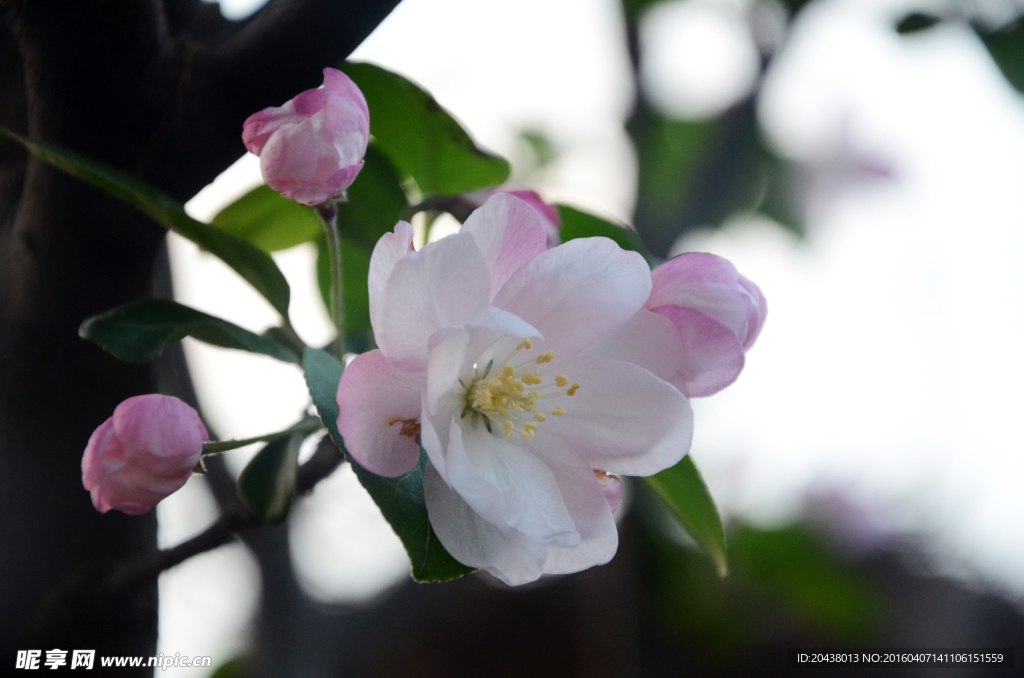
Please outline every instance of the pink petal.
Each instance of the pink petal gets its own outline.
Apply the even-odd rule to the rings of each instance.
[[[766,299],[758,286],[744,276],[740,275],[739,280],[739,284],[755,299],[756,309],[752,314],[748,327],[747,335],[743,345],[744,350],[749,350],[756,340],[759,335],[767,315],[767,304]]]
[[[209,437],[206,429],[195,410],[177,398],[156,394],[150,394],[128,398],[116,408],[112,417],[114,430],[125,448],[128,455],[143,451],[158,458],[175,461],[179,468],[191,469],[198,461],[204,443]]]
[[[623,250],[611,240],[604,238],[583,238],[574,240],[538,255],[513,274],[495,298],[492,305],[512,312],[539,330],[545,338],[544,349],[554,351],[559,360],[564,360],[582,351],[636,314],[649,296],[651,285],[650,269],[640,254]]]
[[[674,375],[684,363],[684,348],[676,328],[671,321],[662,316],[647,310],[642,309],[622,325],[601,339],[586,351],[586,355],[630,362],[646,369],[661,379],[667,380]]]
[[[472,234],[483,253],[491,272],[491,297],[495,295],[510,277],[528,261],[547,249],[545,230],[538,213],[527,203],[508,193],[497,193],[491,197],[466,220],[462,232]]]
[[[700,397],[712,395],[734,382],[742,370],[745,361],[744,350],[733,331],[714,318],[699,311],[678,306],[661,306],[653,311],[672,322],[676,328],[683,347],[681,354],[683,361],[678,373],[668,379],[690,397]]]
[[[469,233],[459,233],[428,245],[419,251],[410,253],[397,263],[383,292],[378,316],[380,321],[374,328],[376,340],[382,352],[392,361],[404,369],[421,370],[426,367],[428,339],[441,328],[460,325],[470,320],[489,304],[490,273],[482,253]]]
[[[679,256],[655,268],[652,273],[653,285],[650,298],[645,305],[648,309],[669,305],[688,307],[702,312],[714,318],[731,329],[742,345],[747,339],[752,318],[756,319],[758,311],[757,301],[740,283],[740,275],[730,262],[715,255],[703,253],[688,253]]]
[[[340,380],[337,397],[339,407],[338,426],[346,447],[359,464],[373,473],[387,477],[397,477],[413,469],[419,460],[420,406],[420,395],[425,379],[423,374],[406,372],[393,365],[378,349],[357,356],[347,367]]]

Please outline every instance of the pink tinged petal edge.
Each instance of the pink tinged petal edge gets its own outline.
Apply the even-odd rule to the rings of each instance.
[[[617,476],[594,470],[594,473],[602,490],[606,501],[611,511],[614,512],[620,503],[622,495],[622,484],[620,480]]]
[[[451,422],[446,457],[449,480],[453,489],[485,520],[503,531],[513,528],[531,540],[540,544],[572,547],[580,544],[580,538],[560,494],[558,484],[549,467],[532,453],[487,431],[482,423],[466,420],[462,428],[454,417]]]
[[[420,395],[425,381],[424,374],[406,372],[393,365],[378,349],[357,356],[347,367],[338,386],[337,400],[339,406],[338,427],[347,448],[357,462],[366,469],[378,475],[389,477],[401,476],[414,468],[419,458],[419,443]]]
[[[745,343],[750,331],[751,320],[757,317],[757,302],[754,297],[740,282],[741,277],[733,264],[724,258],[705,253],[686,253],[666,262],[652,270],[653,285],[651,295],[645,306],[650,309],[668,305],[688,307],[706,313],[728,327],[734,332],[741,344]]]
[[[549,407],[564,406],[567,414],[548,418],[540,427],[535,440],[555,449],[561,447],[585,457],[593,469],[636,476],[652,475],[675,464],[689,451],[693,432],[693,413],[688,399],[675,387],[634,364],[614,360],[585,356],[560,366],[559,370],[581,386],[575,395],[545,401]]]
[[[544,349],[555,351],[558,360],[564,360],[582,351],[636,314],[650,295],[651,285],[650,269],[641,255],[623,250],[610,239],[596,237],[577,239],[541,253],[513,274],[491,304],[514,313],[538,329],[545,336]]]
[[[433,466],[428,465],[424,478],[425,501],[431,525],[440,542],[454,558],[465,565],[485,570],[508,585],[519,585],[535,581],[540,576],[550,548],[532,541],[513,528],[502,531],[479,516],[442,478]]]
[[[384,289],[379,310],[379,325],[374,327],[376,340],[382,352],[400,367],[411,370],[423,370],[427,363],[429,338],[439,329],[463,324],[471,320],[489,304],[490,274],[482,253],[469,233],[460,233],[442,239],[404,257],[396,265]]]
[[[619,327],[586,350],[585,355],[605,358],[633,363],[649,371],[661,379],[668,380],[681,368],[684,362],[684,347],[676,328],[670,320],[656,313],[642,309]]]
[[[372,252],[369,269],[368,284],[371,325],[376,333],[380,333],[381,323],[380,315],[382,307],[384,290],[391,275],[399,261],[408,254],[414,251],[413,244],[414,230],[408,222],[401,221],[396,224],[393,233],[386,233],[379,239]]]
[[[491,197],[466,220],[461,232],[471,233],[482,252],[490,269],[491,283],[491,297],[493,298],[509,278],[527,262],[547,250],[547,236],[540,216],[531,205],[509,193],[497,193]]]
[[[714,318],[694,309],[677,306],[662,306],[653,311],[672,322],[683,345],[682,356],[684,360],[677,373],[667,379],[689,397],[706,397],[718,392],[734,382],[744,367],[745,361],[744,349],[731,329]]]
[[[744,350],[749,350],[755,342],[760,333],[767,316],[768,309],[766,299],[758,286],[750,280],[744,276],[740,275],[739,280],[739,284],[754,298],[756,305],[756,311],[753,313],[749,322],[747,335],[743,345]]]

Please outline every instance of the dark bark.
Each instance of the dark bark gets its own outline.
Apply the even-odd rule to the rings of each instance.
[[[118,560],[155,548],[155,518],[96,513],[80,483],[80,459],[89,436],[123,398],[157,389],[149,367],[120,363],[76,335],[79,324],[90,315],[150,294],[154,260],[165,233],[136,211],[10,146],[0,146],[0,545],[0,662],[12,661],[14,648],[96,649],[98,654],[151,655],[155,647],[156,597],[154,584],[127,598],[98,593],[91,585]],[[135,175],[184,201],[245,152],[239,134],[245,116],[320,83],[322,67],[338,64],[390,11],[398,0],[277,0],[244,24],[223,20],[216,7],[193,0],[107,0],[99,3],[74,0],[4,0],[0,32],[0,124],[40,140],[63,145]]]

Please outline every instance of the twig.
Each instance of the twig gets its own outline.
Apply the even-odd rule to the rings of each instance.
[[[194,556],[216,548],[230,542],[239,531],[256,527],[261,523],[240,501],[236,500],[226,506],[221,517],[201,534],[172,548],[149,553],[126,561],[114,569],[104,580],[103,586],[106,590],[120,592],[145,585],[154,579],[163,571],[171,568]],[[344,454],[333,442],[329,436],[324,436],[312,457],[299,468],[296,483],[296,495],[301,497],[309,493],[322,480],[329,476],[344,460]]]

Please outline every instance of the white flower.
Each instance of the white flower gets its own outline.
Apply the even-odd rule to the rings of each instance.
[[[546,573],[569,573],[609,561],[617,547],[617,534],[609,502],[615,495],[604,473],[650,475],[675,464],[689,451],[693,415],[687,398],[665,380],[681,366],[681,343],[672,322],[642,308],[651,291],[651,272],[642,257],[603,238],[578,239],[548,250],[545,230],[535,210],[513,195],[497,194],[470,216],[461,232],[412,252],[412,228],[403,222],[380,240],[372,256],[369,284],[372,322],[379,349],[356,357],[344,372],[339,388],[339,427],[352,456],[371,472],[394,477],[413,469],[419,457],[419,438],[431,461],[424,482],[430,522],[445,548],[463,564],[485,569],[509,584],[527,583]]]

